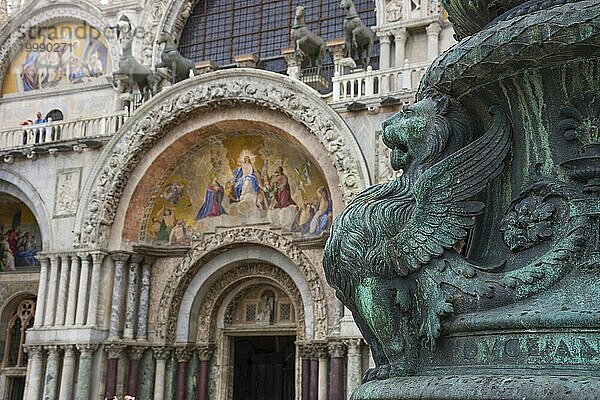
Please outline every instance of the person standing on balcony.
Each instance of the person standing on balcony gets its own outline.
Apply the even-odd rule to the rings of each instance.
[[[40,130],[36,128],[35,135],[35,142],[37,143],[44,142],[45,136],[45,129]],[[46,119],[43,118],[41,112],[37,112],[36,114],[36,118],[34,122],[34,124],[41,124],[46,123]],[[41,138],[40,136],[41,133]]]
[[[30,130],[27,129],[27,125],[28,126],[33,124],[33,121],[29,120],[26,120],[22,122],[21,121],[20,125],[23,126],[23,145],[26,145],[29,139],[29,136]]]

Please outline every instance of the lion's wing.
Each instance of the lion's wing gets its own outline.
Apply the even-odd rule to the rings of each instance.
[[[489,131],[481,137],[434,165],[423,173],[415,184],[414,193],[416,204],[406,226],[390,243],[392,252],[400,257],[400,262],[395,263],[398,275],[404,276],[426,264],[433,258],[441,256],[445,250],[454,246],[457,242],[466,238],[468,229],[474,227],[475,218],[484,208],[484,203],[468,200],[485,188],[489,182],[500,174],[504,166],[503,162],[510,150],[510,123],[503,110],[498,107],[492,107],[493,124]]]

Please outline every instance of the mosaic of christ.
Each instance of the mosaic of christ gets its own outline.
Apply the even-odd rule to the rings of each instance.
[[[310,237],[324,235],[330,228],[332,216],[332,202],[323,176],[309,156],[298,147],[277,137],[258,134],[238,134],[214,138],[194,148],[173,167],[164,181],[157,187],[156,200],[150,207],[142,238],[148,243],[160,245],[189,245],[192,240],[199,239],[205,233],[215,232],[220,228],[248,225],[256,225]]]

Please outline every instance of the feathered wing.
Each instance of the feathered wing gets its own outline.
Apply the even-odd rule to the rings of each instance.
[[[493,107],[489,110],[493,117],[493,123],[490,129],[481,137],[431,167],[422,174],[415,184],[413,192],[416,204],[412,213],[405,227],[390,243],[392,253],[399,257],[394,267],[400,276],[405,276],[429,263],[431,259],[442,255],[445,249],[453,247],[457,242],[466,238],[468,229],[474,226],[474,217],[484,209],[484,203],[468,200],[480,192],[495,178],[500,174],[504,167],[504,161],[510,149],[511,133],[510,123],[504,111],[498,107]]]

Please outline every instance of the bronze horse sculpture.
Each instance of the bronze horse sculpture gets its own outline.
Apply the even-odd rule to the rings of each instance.
[[[142,94],[145,100],[147,100],[155,93],[158,82],[153,72],[134,58],[132,54],[132,38],[128,38],[123,40],[122,49],[122,53],[119,62],[119,69],[113,75],[123,75],[127,76],[131,90],[134,84],[137,84],[139,90]]]
[[[295,58],[297,65],[300,66],[303,60],[308,60],[311,67],[317,67],[317,75],[319,72],[326,49],[326,44],[324,40],[309,30],[306,25],[305,20],[306,11],[304,6],[300,5],[296,7],[294,23],[291,30],[291,40],[293,45]]]
[[[344,9],[346,14],[343,25],[344,31],[347,56],[352,58],[358,64],[366,68],[370,62],[370,58],[374,41],[374,33],[362,22],[354,4],[351,0],[341,0],[340,7]]]
[[[193,61],[182,56],[178,49],[172,36],[166,32],[162,32],[157,40],[157,44],[166,44],[161,54],[161,62],[155,66],[158,68],[169,68],[171,72],[172,83],[177,83],[190,77],[190,72],[197,76],[197,71]]]

